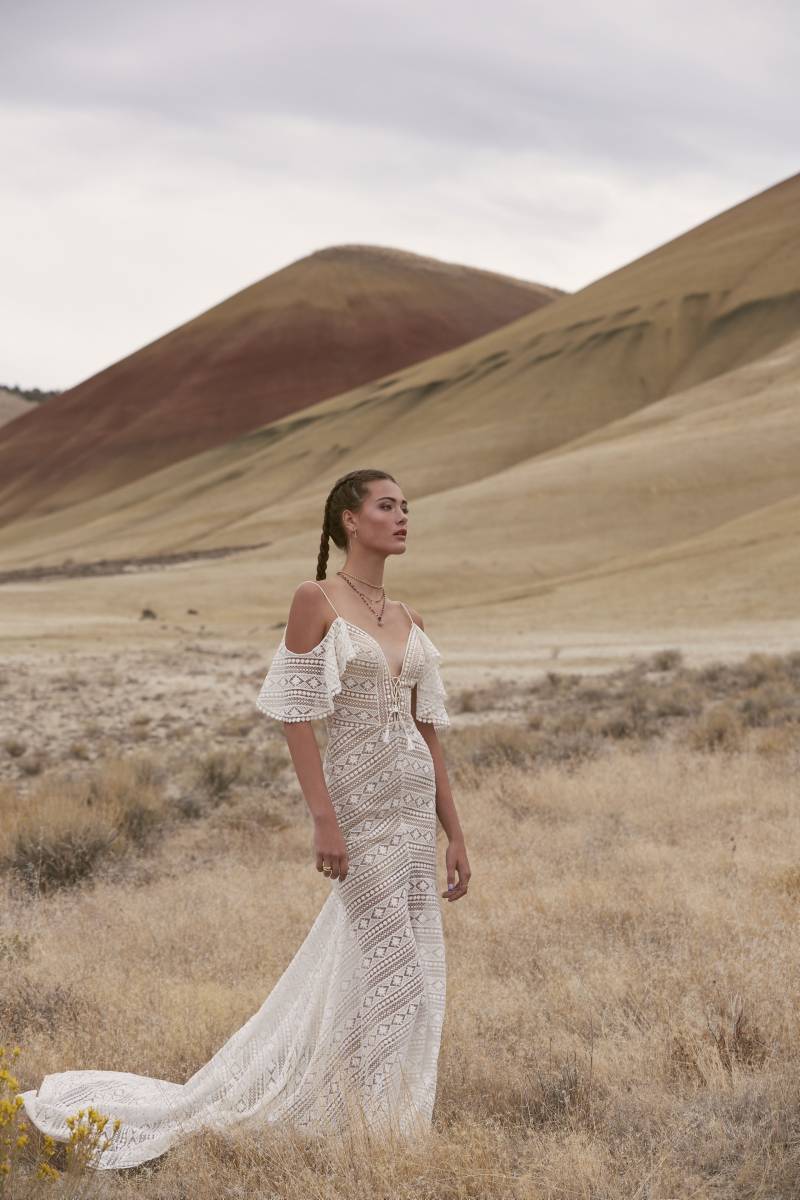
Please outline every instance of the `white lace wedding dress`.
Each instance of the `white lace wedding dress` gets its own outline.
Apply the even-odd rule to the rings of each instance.
[[[322,766],[348,852],[349,870],[345,881],[331,880],[331,890],[303,943],[259,1010],[184,1084],[119,1071],[71,1070],[46,1076],[38,1090],[23,1093],[26,1112],[37,1128],[59,1140],[69,1140],[65,1117],[91,1105],[122,1124],[112,1143],[94,1164],[101,1168],[128,1168],[161,1155],[183,1135],[201,1128],[256,1127],[284,1122],[316,1135],[334,1131],[354,1116],[376,1132],[390,1127],[404,1134],[431,1126],[445,1001],[445,954],[436,872],[436,816],[433,760],[411,713],[411,690],[416,686],[416,718],[441,729],[449,725],[436,647],[409,615],[410,626],[401,672],[394,678],[381,646],[368,632],[341,617],[337,614],[323,639],[307,653],[291,652],[282,637],[256,701],[263,714],[283,722],[326,718],[328,739]]]

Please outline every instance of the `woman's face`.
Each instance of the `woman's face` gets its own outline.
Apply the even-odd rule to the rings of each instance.
[[[387,554],[402,553],[405,549],[408,524],[408,504],[399,486],[390,480],[372,480],[368,485],[368,491],[358,512],[346,510],[343,516],[346,528],[355,528],[358,532],[355,543],[366,548],[375,549]]]

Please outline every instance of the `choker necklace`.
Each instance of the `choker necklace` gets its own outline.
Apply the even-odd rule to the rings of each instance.
[[[378,626],[382,626],[386,600],[385,590],[383,585],[377,585],[361,579],[355,576],[350,577],[344,571],[340,570],[336,573],[341,576],[344,580],[361,598],[376,618]],[[380,613],[376,612],[371,600],[363,593],[351,582],[351,578],[381,591]]]

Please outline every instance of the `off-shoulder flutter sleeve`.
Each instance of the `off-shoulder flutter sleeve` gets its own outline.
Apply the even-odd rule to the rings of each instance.
[[[441,654],[423,629],[418,627],[418,633],[421,642],[425,660],[423,672],[417,684],[416,719],[432,723],[437,732],[452,725],[444,704],[447,694],[441,676],[439,665]]]
[[[344,622],[335,620],[319,643],[307,652],[293,652],[286,647],[284,633],[256,699],[257,708],[266,715],[282,722],[295,722],[316,720],[332,714],[334,710],[334,697],[342,691],[342,676],[349,660],[356,652]]]

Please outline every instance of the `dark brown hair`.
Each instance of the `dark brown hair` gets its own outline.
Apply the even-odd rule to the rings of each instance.
[[[333,486],[326,500],[316,575],[317,580],[325,579],[329,552],[329,538],[341,549],[347,549],[347,538],[341,517],[345,510],[359,511],[367,492],[367,484],[374,480],[385,479],[397,482],[392,475],[385,471],[369,469],[363,469],[350,472],[339,478]]]

